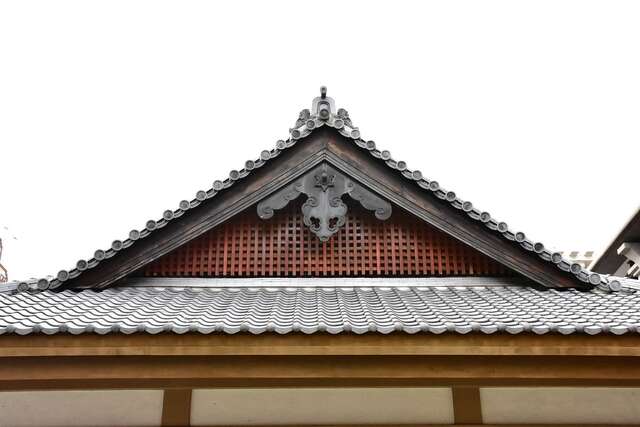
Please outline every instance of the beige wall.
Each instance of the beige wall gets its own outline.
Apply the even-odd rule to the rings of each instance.
[[[520,423],[539,424],[552,423],[593,424],[597,423],[618,424],[640,424],[640,388],[600,388],[578,387],[510,387],[506,388],[480,388],[480,394],[484,423]]]
[[[450,388],[290,388],[288,389],[212,389],[194,390],[192,396],[191,425],[277,424],[324,423],[330,424],[337,423],[347,424],[364,423],[453,423],[453,408]]]
[[[454,408],[452,392],[448,387],[393,387],[389,388],[252,388],[198,389],[193,391],[191,399],[191,425],[284,424],[403,424],[446,424],[454,422]],[[617,424],[640,425],[640,388],[582,387],[480,387],[480,401],[484,423],[497,424]],[[0,427],[65,426],[161,426],[163,403],[163,390],[104,390],[100,391],[23,391],[0,392]],[[189,404],[186,399],[184,408],[188,417]],[[465,407],[458,402],[455,410]]]
[[[22,427],[41,426],[45,427],[70,426],[159,426],[161,423],[163,394],[162,390],[108,390],[104,391],[36,391],[0,392],[0,427]]]

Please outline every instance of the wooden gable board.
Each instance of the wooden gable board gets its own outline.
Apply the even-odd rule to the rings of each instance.
[[[256,170],[210,199],[205,200],[196,208],[192,209],[129,247],[118,251],[115,255],[78,276],[63,283],[63,288],[102,288],[110,285],[222,223],[308,171],[322,162],[327,162],[394,204],[542,286],[553,288],[591,288],[590,284],[578,280],[573,274],[560,270],[554,265],[523,249],[515,242],[511,242],[422,188],[412,181],[404,179],[401,174],[387,167],[384,161],[374,158],[335,130],[327,127],[321,127],[298,141],[294,147],[281,151],[278,156],[270,160],[267,166]]]

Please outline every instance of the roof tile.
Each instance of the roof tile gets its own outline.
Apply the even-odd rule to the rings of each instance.
[[[572,290],[539,290],[517,283],[507,284],[504,279],[484,279],[481,286],[455,286],[468,281],[457,278],[441,278],[424,285],[425,279],[411,279],[403,281],[410,286],[361,286],[367,279],[354,282],[357,286],[342,287],[339,280],[333,287],[285,286],[260,286],[274,281],[256,279],[235,280],[252,286],[192,288],[187,280],[183,287],[143,286],[135,285],[96,291],[92,290],[52,292],[48,291],[0,296],[0,333],[30,334],[137,333],[232,333],[247,332],[255,334],[301,332],[308,334],[323,332],[334,334],[345,333],[452,333],[465,334],[473,332],[488,334],[503,332],[514,334],[529,332],[537,334],[558,333],[562,334],[583,333],[591,335],[607,333],[619,335],[640,330],[640,292],[608,293],[597,289],[587,292]],[[158,278],[159,285],[167,282]],[[297,279],[289,284],[302,283]]]

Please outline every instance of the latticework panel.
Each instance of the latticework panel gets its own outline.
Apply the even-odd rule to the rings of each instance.
[[[267,221],[259,219],[253,207],[145,267],[143,274],[147,276],[178,277],[337,276],[512,276],[512,272],[500,264],[420,220],[396,208],[391,218],[380,222],[371,213],[350,202],[346,225],[327,242],[321,242],[303,223],[299,202],[294,202]]]

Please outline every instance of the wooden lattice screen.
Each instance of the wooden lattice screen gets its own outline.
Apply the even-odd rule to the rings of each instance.
[[[323,243],[304,226],[300,209],[301,202],[291,202],[288,207],[276,213],[274,217],[265,221],[259,219],[253,207],[147,266],[143,271],[144,276],[179,277],[342,276],[510,276],[512,272],[495,261],[396,207],[391,219],[380,221],[354,203],[349,203],[349,211],[345,226],[328,241]]]

